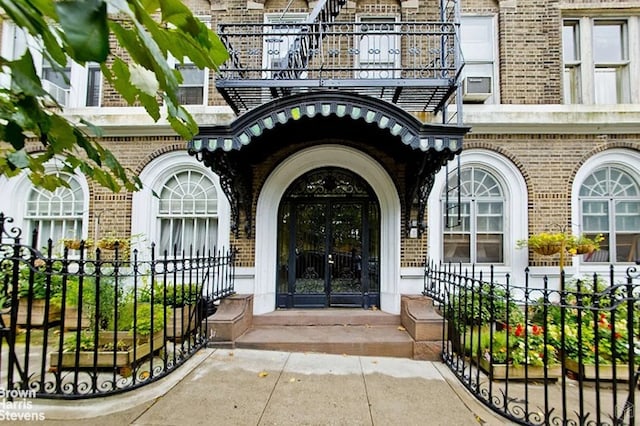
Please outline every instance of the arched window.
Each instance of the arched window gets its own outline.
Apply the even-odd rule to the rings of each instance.
[[[191,170],[185,170],[172,175],[163,184],[159,196],[158,220],[160,232],[159,249],[162,254],[166,249],[169,254],[174,253],[174,247],[179,254],[184,250],[187,254],[192,248],[193,252],[212,249],[216,246],[218,230],[218,200],[216,188],[212,180],[199,171]]]
[[[133,193],[132,206],[132,235],[140,236],[133,245],[143,256],[149,256],[150,244],[155,243],[157,255],[162,256],[166,249],[168,256],[173,256],[174,244],[179,256],[183,249],[187,255],[191,247],[193,252],[218,248],[222,249],[229,246],[230,223],[230,206],[220,186],[218,178],[214,173],[184,151],[180,150],[163,154],[146,165],[138,177],[143,183],[142,189]]]
[[[72,175],[63,175],[61,176],[67,183],[69,187],[59,187],[52,192],[41,188],[31,187],[27,195],[25,213],[24,217],[26,228],[29,232],[38,231],[37,248],[44,247],[50,237],[54,244],[64,238],[83,238],[83,222],[85,199],[83,188],[77,178]]]
[[[449,194],[450,199],[457,199],[459,189],[461,202],[460,209],[460,222],[457,214],[449,215],[448,222],[446,216],[443,220],[444,227],[442,240],[443,248],[443,261],[448,262],[477,263],[504,263],[505,225],[504,221],[505,203],[504,191],[498,180],[489,171],[478,166],[463,166],[460,172],[460,188]],[[446,187],[442,193],[442,211],[446,215],[445,197]],[[455,187],[457,178],[452,176],[448,187]]]
[[[585,262],[630,262],[640,258],[640,185],[636,177],[622,167],[614,165],[607,165],[596,169],[585,178],[580,187],[579,196],[582,230],[586,235],[592,237],[601,233],[604,237],[600,250],[584,257]]]

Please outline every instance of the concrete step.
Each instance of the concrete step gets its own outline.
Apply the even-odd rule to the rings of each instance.
[[[400,325],[394,325],[261,325],[252,327],[244,334],[235,340],[235,347],[239,348],[299,352],[311,352],[352,355],[398,357],[413,358],[414,348],[414,341]]]
[[[300,309],[278,310],[266,314],[253,316],[253,326],[334,326],[356,325],[366,326],[396,326],[401,324],[401,320],[399,315],[395,315],[380,311],[356,309]]]

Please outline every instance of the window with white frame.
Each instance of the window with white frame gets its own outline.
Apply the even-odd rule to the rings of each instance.
[[[581,184],[579,192],[579,197],[581,216],[581,227],[584,234],[590,237],[602,234],[605,240],[600,244],[600,250],[584,256],[584,262],[632,262],[640,257],[640,182],[637,173],[617,165],[601,166],[588,175]]]
[[[101,82],[101,73],[98,64],[91,63],[84,66],[71,61],[62,68],[54,68],[43,56],[40,51],[41,43],[11,23],[3,22],[2,57],[16,59],[22,56],[28,49],[33,58],[36,69],[40,76],[43,88],[63,107],[99,106],[99,102]],[[3,76],[2,83],[8,85],[10,76]]]
[[[630,77],[640,58],[639,41],[629,42],[640,39],[640,17],[632,16],[618,19],[597,17],[566,18],[563,22],[562,34],[564,73],[563,81],[564,103],[569,104],[615,104],[640,102],[632,96]]]
[[[89,107],[100,106],[101,86],[102,80],[102,76],[101,72],[100,67],[97,63],[89,63],[86,68],[87,75],[86,82],[86,100],[85,105]]]
[[[368,17],[362,16],[358,18],[357,37],[357,66],[356,78],[397,78],[399,75],[401,55],[399,33],[398,35],[397,17],[388,16]]]
[[[296,47],[297,36],[302,32],[302,28],[299,24],[303,23],[307,18],[307,14],[301,13],[286,13],[282,14],[265,14],[264,18],[265,28],[265,36],[263,40],[263,56],[262,60],[263,78],[272,78],[277,76],[278,71],[287,69],[288,65],[288,56]],[[305,78],[304,72],[300,78]]]
[[[218,200],[216,188],[212,180],[199,171],[193,170],[184,170],[170,176],[163,184],[159,194],[158,223],[160,231],[159,249],[162,254],[166,250],[169,255],[175,253],[187,253],[212,249],[216,246],[218,229]]]
[[[505,207],[505,196],[502,186],[489,170],[476,165],[471,166],[463,166],[460,171],[460,187],[453,192],[449,194],[449,200],[456,199],[460,190],[460,223],[457,215],[449,215],[447,224],[446,215],[443,221],[444,226],[442,243],[443,247],[443,261],[448,262],[477,263],[504,263],[504,251],[505,229],[504,219]],[[446,213],[446,188],[442,191],[442,211]],[[448,187],[452,188],[457,186],[457,176],[451,176]]]
[[[45,247],[49,238],[55,244],[65,238],[83,238],[83,221],[85,205],[85,195],[81,184],[75,176],[63,173],[62,177],[69,187],[59,187],[53,191],[32,187],[28,193],[24,218],[27,230],[31,233],[35,230],[38,236],[37,247]]]
[[[461,176],[462,189],[460,193],[462,203],[467,205],[461,207],[462,218],[467,221],[459,227],[447,228],[445,204],[447,200],[446,194],[449,190],[448,203],[457,203],[457,194],[453,189],[457,184],[457,178],[451,179],[456,173],[457,159],[449,163],[448,169],[443,167],[435,176],[434,183],[428,202],[429,214],[427,218],[429,257],[437,262],[452,258],[479,262],[478,266],[487,270],[489,266],[495,266],[499,270],[510,273],[514,279],[525,280],[524,271],[528,264],[528,251],[516,248],[516,241],[528,238],[528,194],[527,185],[520,169],[508,158],[491,150],[479,148],[468,148],[460,154]],[[486,201],[489,205],[475,206],[476,201]],[[501,259],[500,263],[484,263],[490,259]],[[451,210],[450,215],[454,215],[457,222],[457,211]],[[498,217],[500,210],[502,215]]]
[[[230,231],[230,204],[221,189],[218,177],[193,157],[180,150],[165,153],[147,164],[139,174],[140,179],[144,184],[141,190],[134,192],[132,199],[131,234],[141,236],[133,245],[143,256],[150,256],[151,243],[155,243],[157,255],[162,255],[165,249],[168,255],[173,256],[173,245],[177,243],[179,252],[183,248],[188,251],[190,246],[195,250],[202,250],[203,245],[208,249],[228,247]]]
[[[62,106],[69,106],[71,67],[65,67],[61,69],[56,69],[45,60],[43,60],[42,67],[42,86],[53,98],[56,102]]]
[[[565,20],[563,27],[562,38],[563,44],[564,80],[564,95],[565,103],[570,104],[580,103],[581,99],[581,77],[580,42],[579,26],[578,21],[570,20]]]
[[[495,89],[497,82],[496,60],[497,50],[495,31],[495,16],[471,16],[461,16],[460,23],[460,45],[465,65],[462,71],[463,89],[463,101],[467,103],[497,103],[497,97],[493,94],[498,93]]]
[[[178,101],[183,105],[202,105],[205,103],[206,85],[206,70],[197,68],[197,66],[190,62],[186,62],[182,64],[176,64],[175,68],[181,73],[183,81],[179,86],[178,95]]]

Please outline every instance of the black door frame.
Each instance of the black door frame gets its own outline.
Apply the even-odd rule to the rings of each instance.
[[[280,282],[275,284],[280,289],[276,291],[276,308],[317,308],[338,307],[369,308],[373,306],[379,306],[380,301],[379,282],[379,253],[375,254],[373,259],[369,250],[370,245],[369,222],[371,209],[375,209],[379,218],[379,206],[376,195],[369,189],[367,197],[355,197],[333,196],[314,197],[310,196],[291,198],[284,197],[280,202],[278,228],[282,226],[282,208],[289,208],[288,232],[287,291],[283,293]],[[361,210],[361,222],[359,227],[362,234],[360,252],[360,292],[346,292],[332,291],[332,262],[330,256],[335,254],[333,243],[333,233],[334,207],[340,204],[352,204],[359,205]],[[298,207],[306,204],[325,205],[325,222],[324,249],[322,255],[322,273],[324,281],[324,291],[315,293],[295,293],[298,265],[296,249],[297,230],[296,228]],[[376,280],[371,291],[371,277]],[[372,275],[370,268],[377,268],[376,272]],[[348,172],[355,177],[361,179],[356,173]],[[381,232],[378,223],[377,234]],[[278,244],[278,251],[282,245]],[[280,258],[280,252],[276,258]]]

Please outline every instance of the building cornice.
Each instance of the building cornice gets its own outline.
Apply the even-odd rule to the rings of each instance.
[[[463,125],[471,127],[471,134],[640,134],[640,105],[633,104],[617,105],[474,105],[464,104]],[[165,114],[155,123],[142,107],[110,107],[108,108],[89,108],[69,109],[65,111],[65,116],[77,122],[83,119],[102,129],[104,137],[169,136],[176,136],[176,132],[170,126]],[[229,107],[220,106],[188,107],[196,122],[202,127],[228,125],[238,118]],[[441,122],[437,117],[431,122]],[[417,114],[419,118],[424,119],[423,114]]]
[[[481,134],[631,134],[640,134],[640,105],[631,104],[621,105],[468,105],[464,104],[463,125],[472,127],[470,133]]]
[[[83,120],[101,129],[103,137],[177,136],[166,117],[166,109],[161,109],[161,118],[156,122],[149,116],[143,107],[95,107],[93,108],[69,108],[64,111],[64,116],[74,122],[79,123]],[[234,121],[237,117],[229,107],[223,106],[203,106],[201,107],[187,107],[187,109],[200,126],[226,125]]]

